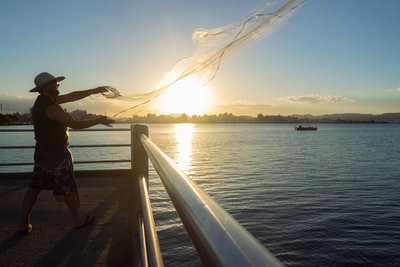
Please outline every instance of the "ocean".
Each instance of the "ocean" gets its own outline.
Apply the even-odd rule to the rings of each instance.
[[[280,260],[287,266],[400,266],[400,124],[318,124],[318,131],[295,132],[292,124],[149,124],[149,137],[168,155],[177,162],[181,169],[209,194]],[[165,266],[202,266],[158,177],[150,163],[150,196]],[[71,132],[71,145],[130,143],[129,132]],[[77,148],[73,150],[75,160],[129,159],[130,148],[91,149]],[[0,145],[34,145],[33,132],[12,133],[2,132],[0,136]],[[33,151],[10,150],[0,154],[0,162],[32,162]],[[30,171],[31,167],[0,167],[0,172],[19,171]],[[77,164],[76,169],[97,169],[97,165]],[[116,163],[109,168],[129,168],[129,163]],[[129,125],[117,125],[113,128],[129,128]],[[28,128],[31,126],[19,126],[15,128]]]

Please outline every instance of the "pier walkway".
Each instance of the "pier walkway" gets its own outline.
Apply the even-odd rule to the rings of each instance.
[[[8,178],[0,177],[0,266],[132,266],[132,260],[135,256],[132,247],[132,231],[130,225],[132,218],[132,189],[131,177],[125,175],[93,177],[77,175],[77,182],[81,200],[81,207],[83,214],[89,213],[96,216],[94,223],[88,227],[77,230],[73,229],[71,216],[65,204],[57,202],[54,198],[51,191],[42,191],[34,208],[31,220],[33,231],[22,237],[16,233],[16,228],[19,221],[23,197],[30,180],[26,178]]]
[[[8,173],[0,173],[0,266],[143,266],[151,266],[160,267],[164,266],[148,192],[149,161],[151,162],[163,184],[204,266],[230,266],[234,267],[253,266],[284,266],[268,250],[209,195],[181,170],[173,160],[148,138],[148,128],[144,125],[131,125],[131,144],[98,144],[78,145],[73,148],[131,147],[131,158],[74,162],[77,164],[100,164],[130,162],[132,166],[128,169],[114,169],[93,171],[87,170],[75,172],[76,176],[83,214],[88,213],[96,216],[95,222],[88,227],[76,230],[72,226],[72,219],[64,203],[57,202],[50,191],[42,192],[34,209],[31,219],[34,231],[22,237],[16,232],[21,210],[23,198],[30,180],[28,174]],[[19,166],[32,165],[32,162],[0,162],[0,166]],[[3,150],[22,149],[33,149],[33,146],[0,146]],[[16,132],[12,128],[2,132]],[[93,129],[89,131],[105,131],[102,129]],[[19,133],[33,130],[20,130]]]

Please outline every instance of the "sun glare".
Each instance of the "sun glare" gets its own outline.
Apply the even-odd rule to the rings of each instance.
[[[165,114],[184,113],[188,115],[200,115],[206,113],[210,107],[212,100],[211,89],[207,86],[202,86],[194,76],[189,76],[173,84],[158,100],[158,107],[161,113]]]
[[[191,124],[175,124],[175,137],[177,142],[176,151],[176,159],[175,157],[176,162],[182,171],[183,170],[187,175],[191,175],[192,164],[191,166],[192,158],[192,139],[194,130],[194,126]]]

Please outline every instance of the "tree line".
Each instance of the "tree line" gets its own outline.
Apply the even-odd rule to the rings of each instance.
[[[346,117],[345,119],[341,118],[319,117],[296,116],[268,115],[264,115],[260,112],[256,117],[248,116],[238,116],[231,113],[224,113],[217,115],[193,115],[191,116],[186,114],[162,115],[152,114],[150,113],[144,116],[136,115],[131,116],[133,117],[117,118],[115,122],[122,123],[292,123],[296,124],[307,123],[382,123],[386,121],[379,121],[369,118],[359,119]],[[12,114],[0,114],[0,125],[32,124],[31,113],[14,113]],[[76,119],[92,119],[101,116],[93,113],[88,113],[84,110],[75,110],[69,113]]]

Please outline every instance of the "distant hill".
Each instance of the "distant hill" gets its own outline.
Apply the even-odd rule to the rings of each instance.
[[[337,114],[313,115],[309,114],[305,115],[292,115],[302,119],[307,118],[309,120],[323,122],[342,122],[340,121],[347,122],[379,122],[396,123],[400,123],[400,113],[387,113],[376,115],[370,114],[348,113],[342,114]]]

